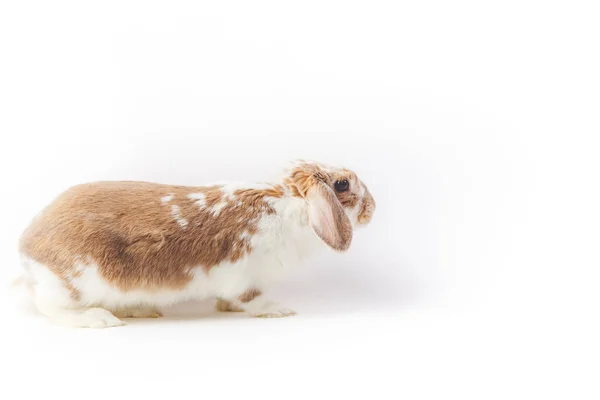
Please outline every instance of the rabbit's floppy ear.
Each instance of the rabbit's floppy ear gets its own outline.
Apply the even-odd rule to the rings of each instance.
[[[309,224],[318,237],[326,244],[333,249],[337,251],[344,251],[348,249],[351,243],[353,231],[351,223],[342,206],[331,188],[321,181],[317,179],[309,188],[306,194],[306,199],[308,203],[308,212]]]

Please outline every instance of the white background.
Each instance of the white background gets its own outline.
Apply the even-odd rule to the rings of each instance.
[[[592,1],[325,1],[138,1],[5,1],[0,5],[1,263],[1,398],[55,397],[84,399],[349,398],[598,399],[599,393],[600,218],[599,207],[600,14]],[[195,185],[222,179],[251,179],[276,173],[284,161],[301,157],[343,164],[355,170],[369,186],[379,205],[371,226],[358,233],[348,254],[324,254],[273,289],[279,300],[300,313],[294,318],[267,320],[211,312],[210,304],[187,305],[168,311],[165,319],[131,321],[127,327],[103,330],[64,330],[16,307],[7,285],[19,273],[17,239],[33,215],[69,185],[101,179],[132,179]]]

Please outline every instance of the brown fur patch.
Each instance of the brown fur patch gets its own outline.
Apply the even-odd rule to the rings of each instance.
[[[21,252],[47,266],[59,277],[74,299],[78,299],[80,295],[70,281],[82,273],[77,264],[82,268],[91,263],[98,264],[98,273],[109,282],[123,290],[135,289],[182,288],[192,279],[191,269],[201,265],[206,271],[223,261],[236,261],[251,251],[250,240],[241,234],[254,235],[258,230],[257,224],[261,215],[275,212],[266,200],[283,196],[283,189],[280,185],[266,190],[242,189],[235,191],[232,198],[225,197],[220,186],[202,187],[172,186],[140,182],[100,182],[73,187],[61,195],[36,218],[22,236],[20,244]],[[172,205],[179,206],[179,216],[188,222],[184,227],[180,226],[172,214]],[[197,205],[198,200],[187,197],[193,193],[202,193],[204,206]],[[216,216],[211,212],[211,208],[223,201],[227,202]]]
[[[359,211],[358,218],[358,223],[363,224],[369,223],[375,210],[376,206],[375,200],[364,183],[360,182],[364,187],[365,191],[364,198]]]
[[[355,173],[347,169],[340,169],[333,172],[328,172],[321,166],[317,164],[307,163],[301,163],[291,171],[289,178],[284,181],[294,196],[305,198],[308,190],[317,182],[324,182],[333,190],[340,203],[345,207],[352,208],[356,206],[360,199],[359,193],[360,189],[360,181]],[[349,181],[349,190],[345,192],[336,192],[333,187],[336,181],[340,181],[345,179]]]
[[[249,302],[262,294],[262,292],[256,288],[251,288],[247,290],[244,293],[238,297],[238,300],[243,303],[245,303]]]
[[[338,199],[343,206],[349,208],[354,208],[359,201],[360,197],[358,193],[360,192],[360,182],[357,176],[352,172],[348,170],[342,170],[340,173],[336,174],[332,177],[332,181],[331,185],[333,186],[336,181],[348,180],[349,184],[349,190],[342,192],[335,192]]]
[[[318,181],[327,182],[331,179],[328,175],[319,165],[315,164],[302,163],[291,171],[290,176],[284,181],[291,186],[292,192],[295,196],[305,198],[309,189],[315,185]]]
[[[215,304],[215,308],[217,311],[224,312],[240,312],[244,311],[243,309],[235,305],[231,302],[220,298],[218,298],[216,303]]]

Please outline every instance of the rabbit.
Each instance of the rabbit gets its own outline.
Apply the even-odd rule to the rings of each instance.
[[[349,169],[314,162],[298,161],[291,164],[276,182],[260,184],[227,183],[196,187],[178,186],[132,181],[105,181],[74,186],[60,195],[33,220],[20,239],[19,248],[25,273],[20,280],[28,285],[35,307],[54,324],[69,327],[101,328],[125,325],[121,318],[153,318],[162,316],[160,308],[188,300],[216,299],[216,309],[222,311],[244,311],[255,317],[282,317],[294,315],[294,311],[264,297],[263,291],[286,267],[297,264],[323,246],[341,252],[350,248],[354,228],[366,225],[371,221],[376,205],[366,185]]]

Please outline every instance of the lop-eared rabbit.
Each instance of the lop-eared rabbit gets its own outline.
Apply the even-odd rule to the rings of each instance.
[[[296,264],[325,245],[337,251],[346,251],[350,246],[355,228],[369,223],[375,210],[375,202],[366,185],[350,170],[318,163],[301,161],[292,164],[277,182],[262,184],[221,184],[193,187],[129,181],[88,183],[70,188],[58,197],[37,216],[21,237],[20,248],[25,272],[20,281],[28,286],[38,309],[54,323],[62,326],[99,328],[125,325],[120,318],[135,317],[160,317],[162,307],[187,300],[217,298],[216,308],[221,311],[245,311],[254,317],[282,317],[296,314],[293,310],[264,298],[262,291],[284,267]]]

